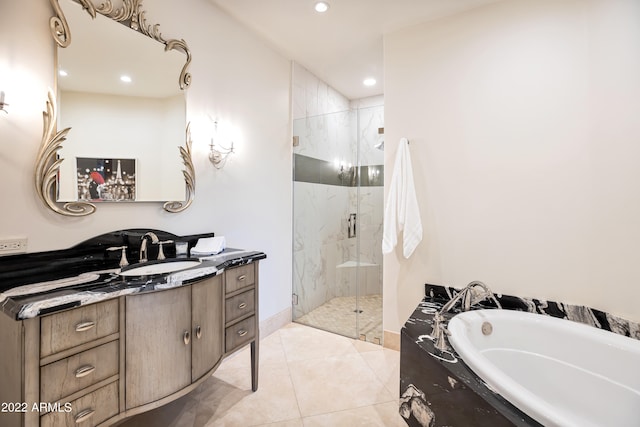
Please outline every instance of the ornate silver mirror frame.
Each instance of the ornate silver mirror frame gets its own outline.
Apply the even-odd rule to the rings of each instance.
[[[49,208],[59,214],[69,216],[85,216],[96,212],[96,204],[83,201],[69,202],[62,204],[55,202],[56,186],[60,165],[64,159],[58,153],[71,127],[57,132],[57,105],[54,92],[50,90],[43,115],[43,135],[36,162],[35,183],[37,193],[42,202]],[[106,0],[98,6],[93,5],[92,0],[72,0],[79,3],[94,19],[98,13],[149,37],[165,45],[165,51],[178,50],[186,53],[186,60],[179,77],[179,86],[183,91],[190,85],[191,77],[187,70],[191,60],[191,54],[184,40],[164,39],[159,31],[159,24],[151,25],[147,23],[141,0],[122,0],[122,6],[116,9],[110,0]],[[165,211],[173,213],[181,212],[190,206],[193,201],[195,193],[195,170],[192,159],[192,144],[189,124],[187,124],[184,147],[178,147],[185,168],[183,174],[186,186],[186,201],[169,201],[162,204]],[[71,42],[71,33],[63,12],[57,0],[49,0],[55,13],[50,19],[50,30],[54,40],[59,47],[66,48]]]

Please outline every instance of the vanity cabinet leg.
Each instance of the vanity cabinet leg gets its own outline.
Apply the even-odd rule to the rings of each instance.
[[[257,339],[252,341],[250,345],[251,355],[251,373],[252,387],[252,391],[257,391],[258,387],[258,379],[259,357],[259,344]]]

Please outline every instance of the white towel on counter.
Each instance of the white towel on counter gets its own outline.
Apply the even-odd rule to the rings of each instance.
[[[203,256],[214,255],[219,253],[223,251],[226,247],[226,240],[224,236],[215,236],[217,237],[206,238],[202,238],[198,239],[197,244],[192,248],[190,252],[191,256]]]
[[[401,138],[396,155],[395,163],[386,205],[383,229],[382,252],[386,254],[391,253],[397,244],[399,232],[403,232],[403,256],[408,259],[422,239],[423,232],[419,208],[415,191],[409,146],[407,138]]]

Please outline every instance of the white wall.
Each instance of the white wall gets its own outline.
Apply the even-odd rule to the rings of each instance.
[[[633,0],[524,0],[495,3],[460,15],[416,26],[385,36],[385,117],[387,181],[391,178],[393,160],[400,136],[410,138],[416,186],[424,229],[424,240],[410,259],[405,261],[399,251],[384,257],[385,330],[398,331],[421,298],[425,282],[463,287],[472,280],[481,280],[498,292],[587,305],[639,322],[640,278],[640,166],[640,119],[640,2]]]
[[[40,202],[34,190],[34,165],[42,134],[42,117],[48,88],[54,85],[54,47],[49,31],[50,7],[48,1],[24,0],[20,2],[1,2],[0,10],[0,90],[5,92],[10,114],[0,113],[0,192],[3,207],[0,224],[0,237],[28,236],[30,253],[69,247],[95,235],[114,230],[134,227],[163,229],[178,234],[198,233],[212,231],[227,237],[228,246],[263,250],[269,256],[261,265],[260,318],[265,319],[290,308],[291,278],[291,206],[290,63],[207,0],[187,0],[179,2],[159,0],[145,2],[148,22],[160,23],[161,33],[168,38],[185,38],[194,56],[190,67],[192,84],[187,93],[187,116],[191,123],[196,174],[196,196],[193,205],[182,214],[163,213],[160,203],[142,203],[133,205],[101,204],[96,214],[82,218],[63,217],[46,209]],[[223,170],[215,170],[208,160],[207,153],[212,126],[208,115],[220,120],[221,128],[235,144],[236,152]]]

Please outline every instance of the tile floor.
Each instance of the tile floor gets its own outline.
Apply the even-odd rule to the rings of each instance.
[[[292,323],[261,340],[260,353],[259,387],[256,393],[251,392],[249,347],[226,359],[211,378],[189,394],[165,406],[129,419],[122,426],[130,427],[163,426],[172,427],[219,426],[326,427],[378,426],[385,427],[406,426],[398,411],[399,369],[399,352],[366,342],[359,341],[298,324]]]
[[[356,321],[358,326],[358,333],[366,336],[366,341],[377,343],[382,342],[382,295],[375,294],[360,296],[357,301],[356,296],[336,297],[308,313],[297,318],[295,322],[334,332],[346,336],[356,338]],[[356,307],[361,311],[356,318]]]

